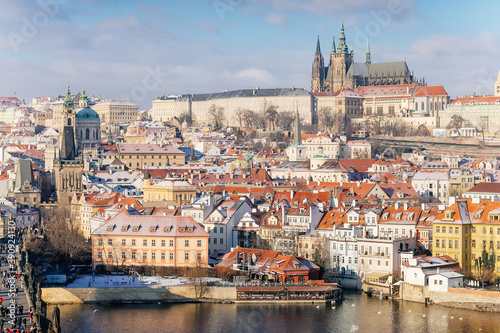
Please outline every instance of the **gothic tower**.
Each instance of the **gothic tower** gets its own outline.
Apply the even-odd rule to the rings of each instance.
[[[368,66],[370,66],[371,62],[371,54],[370,50],[369,39],[367,39],[367,46],[366,53],[365,64]]]
[[[330,90],[334,92],[345,87],[348,88],[354,88],[352,80],[347,77],[347,73],[353,62],[353,52],[349,51],[348,47],[346,43],[346,38],[344,32],[343,21],[341,25],[341,30],[339,38],[339,44],[335,52],[331,54],[331,73],[330,84],[331,88]]]
[[[312,66],[311,87],[311,92],[318,92],[323,91],[324,77],[324,70],[325,70],[323,57],[321,53],[320,46],[319,35],[317,41],[317,46]]]
[[[71,198],[75,192],[81,191],[82,187],[82,179],[83,163],[81,159],[77,157],[77,152],[75,144],[75,131],[74,127],[75,119],[74,105],[68,84],[67,94],[63,104],[63,122],[64,126],[59,139],[60,143],[59,158],[55,160],[53,166],[54,170],[56,193],[58,203],[64,205],[69,205]]]

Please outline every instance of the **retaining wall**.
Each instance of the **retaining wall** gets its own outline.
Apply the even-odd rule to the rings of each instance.
[[[124,302],[145,302],[168,301],[186,301],[196,299],[194,288],[193,286],[174,286],[170,287],[119,287],[97,288],[42,288],[42,299],[49,304],[71,304],[101,302],[117,303]],[[205,298],[223,300],[236,300],[236,287],[207,287],[206,291],[202,297]]]

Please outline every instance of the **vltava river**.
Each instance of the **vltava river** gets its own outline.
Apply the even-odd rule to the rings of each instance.
[[[424,332],[491,332],[500,333],[500,314],[461,310],[434,305],[426,307],[421,303],[381,300],[375,297],[369,298],[360,293],[346,292],[344,302],[333,307],[329,304],[316,305],[310,304],[247,304],[243,305],[231,304],[192,303],[184,304],[139,304],[105,305],[92,304],[82,305],[60,305],[63,332],[85,333],[110,332],[122,333],[127,332],[308,332],[355,332],[384,333],[393,332],[397,333]]]

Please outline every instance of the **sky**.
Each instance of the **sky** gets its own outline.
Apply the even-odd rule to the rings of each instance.
[[[500,5],[498,1],[471,2],[467,1],[355,0],[188,0],[181,1],[55,0],[0,0],[0,96],[14,96],[28,100],[36,96],[55,96],[65,94],[68,81],[73,92],[78,92],[85,83],[87,96],[97,95],[105,99],[129,99],[139,104],[141,109],[149,109],[154,98],[160,95],[214,92],[246,88],[300,87],[310,90],[311,68],[318,35],[326,65],[334,37],[337,45],[342,19],[349,48],[353,49],[355,62],[364,62],[367,37],[370,42],[372,63],[405,60],[417,78],[425,78],[427,85],[444,85],[451,98],[474,94],[491,94],[500,68],[500,26],[497,22]]]

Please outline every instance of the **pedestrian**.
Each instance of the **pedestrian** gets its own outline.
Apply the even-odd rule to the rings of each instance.
[[[21,304],[18,306],[19,314],[20,315],[22,316],[23,314],[23,306]]]
[[[32,308],[30,308],[29,317],[30,321],[30,325],[32,323],[32,319],[33,313]]]
[[[23,322],[23,329],[26,330],[27,321],[25,316],[22,320]]]

